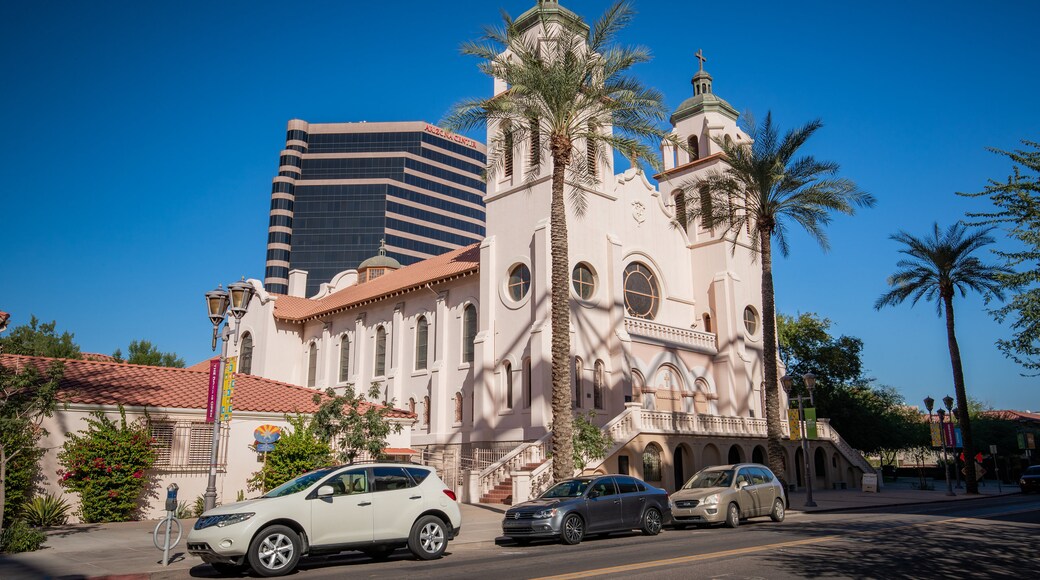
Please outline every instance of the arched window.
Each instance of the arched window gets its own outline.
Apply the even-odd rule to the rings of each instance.
[[[531,367],[531,361],[529,357],[523,360],[522,365],[522,376],[524,404],[524,408],[530,408],[532,404]]]
[[[732,148],[733,145],[733,141],[730,135],[725,135],[723,141],[725,148],[728,149]]]
[[[339,382],[347,382],[349,375],[350,345],[349,338],[345,335],[341,336],[340,351],[340,357],[338,378]]]
[[[503,137],[502,141],[503,151],[504,176],[508,178],[513,176],[513,161],[514,139],[512,128],[507,122],[503,131]]]
[[[673,194],[673,198],[675,206],[675,219],[684,229],[687,225],[687,220],[686,201],[685,196],[682,190],[676,190]]]
[[[712,327],[712,322],[710,314],[706,313],[703,316],[704,331],[709,333],[713,332]]]
[[[386,331],[383,326],[379,326],[376,331],[375,344],[374,376],[384,376],[386,368]]]
[[[309,387],[315,387],[316,383],[317,357],[317,347],[316,343],[312,342],[309,349],[308,358],[307,385]]]
[[[463,341],[462,348],[462,363],[472,363],[474,359],[474,343],[476,335],[477,320],[475,307],[471,304],[465,306],[463,313],[463,328],[462,337]]]
[[[420,316],[416,324],[415,365],[416,370],[427,369],[428,349],[428,324],[425,316]]]
[[[414,414],[416,411],[416,400],[413,398],[409,398],[408,403],[408,411]]]
[[[532,168],[537,168],[540,164],[540,129],[538,119],[530,119],[530,140],[529,163]]]
[[[239,357],[239,367],[238,372],[241,374],[251,374],[253,351],[253,338],[251,333],[247,332],[242,335],[242,344]]]
[[[423,425],[430,425],[431,411],[431,401],[429,396],[425,396],[423,402],[424,407],[423,410]]]
[[[507,362],[503,364],[503,386],[505,402],[505,408],[511,410],[513,407],[513,384],[511,363]]]
[[[644,264],[637,262],[633,262],[626,267],[624,273],[624,297],[627,312],[630,316],[652,320],[656,317],[660,296],[655,274]]]
[[[575,356],[574,360],[573,377],[574,392],[573,393],[573,406],[576,408],[581,408],[582,404],[583,389],[582,380],[582,370],[583,364],[581,358]]]
[[[588,175],[594,178],[597,174],[597,159],[598,159],[596,143],[594,139],[590,138],[586,140],[586,151]],[[596,133],[597,127],[594,122],[589,122],[588,129],[589,133],[592,134]]]
[[[463,420],[463,396],[461,392],[457,392],[454,397],[454,422],[457,424],[461,424]]]
[[[594,369],[594,409],[604,409],[606,383],[604,363],[598,360],[595,364]]]
[[[692,134],[688,139],[688,144],[690,160],[693,161],[699,159],[699,146],[698,137]]]
[[[707,185],[703,185],[699,188],[699,192],[701,211],[701,226],[705,229],[712,229],[714,224],[712,214],[713,207],[711,193]]]
[[[661,448],[655,443],[650,443],[645,448],[643,454],[643,479],[648,482],[657,482],[662,480],[661,457]]]

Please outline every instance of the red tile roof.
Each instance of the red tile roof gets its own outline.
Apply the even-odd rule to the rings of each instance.
[[[93,405],[115,405],[188,409],[206,409],[208,389],[208,363],[205,371],[106,362],[11,355],[0,355],[0,364],[17,370],[31,364],[44,373],[53,362],[60,360],[64,365],[65,371],[60,387],[62,399],[70,403]],[[233,407],[235,411],[283,413],[313,413],[318,407],[312,400],[316,390],[249,375],[236,374]],[[388,415],[397,418],[414,418],[416,414],[394,408]]]
[[[117,362],[114,357],[105,354],[97,353],[93,353],[81,352],[81,356],[83,360],[97,361],[108,362]]]
[[[274,315],[279,320],[301,322],[421,288],[428,284],[439,283],[475,273],[479,270],[479,244],[473,244],[402,268],[370,281],[348,287],[323,298],[315,300],[285,295],[276,295]]]

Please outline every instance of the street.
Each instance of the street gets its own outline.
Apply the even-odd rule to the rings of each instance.
[[[666,530],[655,538],[634,533],[587,539],[576,547],[547,542],[521,547],[502,539],[497,544],[449,545],[449,553],[439,561],[425,562],[415,561],[406,550],[400,550],[386,562],[375,562],[355,553],[303,560],[295,577],[303,580],[361,575],[371,578],[421,577],[426,578],[578,578],[599,577],[650,578],[793,578],[816,577],[881,578],[1036,577],[1040,572],[1036,538],[1040,537],[1040,496],[1013,496],[972,501],[873,509],[844,513],[788,513],[788,519],[779,525],[762,518],[746,522],[736,529]],[[218,577],[212,568],[201,563],[189,569],[160,574],[160,578]]]

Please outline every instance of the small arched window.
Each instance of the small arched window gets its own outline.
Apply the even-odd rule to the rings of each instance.
[[[706,313],[703,316],[704,331],[709,333],[713,332],[712,327],[712,322],[710,314]]]
[[[661,448],[655,443],[650,443],[645,448],[643,454],[643,479],[648,482],[657,482],[662,480],[661,457]]]
[[[529,120],[530,126],[530,140],[529,163],[532,168],[536,168],[541,164],[540,155],[540,129],[538,119],[534,118]]]
[[[532,404],[531,365],[531,359],[528,357],[523,360],[522,367],[522,376],[524,404],[524,408],[530,408]]]
[[[415,414],[416,410],[416,400],[413,398],[409,398],[408,403],[408,410],[413,414]]]
[[[725,148],[728,149],[732,148],[733,145],[733,141],[730,135],[725,135],[723,141]]]
[[[514,139],[512,127],[507,123],[504,127],[502,140],[503,154],[504,176],[508,178],[513,176],[513,167]]]
[[[699,151],[699,144],[698,137],[692,134],[688,139],[689,156],[691,161],[694,161],[700,158]]]
[[[575,356],[574,360],[573,377],[574,392],[573,390],[573,406],[576,408],[581,408],[582,404],[583,389],[582,380],[582,370],[583,364],[581,358]]]
[[[588,175],[593,178],[595,178],[597,174],[597,164],[598,154],[596,141],[592,138],[586,139],[586,151]],[[597,125],[593,122],[589,122],[588,129],[589,135],[597,133]]]
[[[604,409],[606,385],[605,370],[604,363],[598,360],[595,364],[594,369],[594,409]]]
[[[384,376],[386,368],[386,331],[383,326],[379,326],[376,331],[375,344],[374,376]]]
[[[511,410],[513,407],[513,389],[512,368],[510,363],[506,362],[503,366],[503,384],[505,408]]]
[[[474,345],[476,334],[477,321],[476,318],[476,308],[471,304],[467,304],[463,311],[463,322],[462,337],[463,341],[462,348],[462,363],[472,363],[474,359]]]
[[[673,197],[675,209],[675,218],[679,225],[685,229],[687,225],[687,220],[686,201],[685,196],[682,190],[677,190],[673,193]]]
[[[710,190],[707,185],[701,185],[698,192],[699,194],[701,210],[701,227],[705,229],[712,229],[714,224],[712,215],[713,207],[712,199]]]
[[[429,396],[425,396],[423,400],[423,406],[424,404],[423,413],[423,425],[430,425],[431,411],[431,400]]]
[[[349,375],[350,345],[348,337],[344,334],[341,338],[340,349],[340,357],[338,378],[339,382],[347,382]]]
[[[313,388],[316,384],[317,356],[317,344],[312,342],[309,349],[308,358],[307,386]]]
[[[415,365],[416,370],[422,370],[427,368],[428,362],[428,324],[425,316],[420,316],[416,324]]]
[[[242,335],[242,344],[239,357],[239,367],[238,372],[241,374],[251,374],[253,351],[253,338],[251,333],[247,332]]]
[[[457,392],[454,397],[454,422],[457,424],[461,424],[463,420],[463,396],[461,392]]]

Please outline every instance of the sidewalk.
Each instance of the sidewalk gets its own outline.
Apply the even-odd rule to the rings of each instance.
[[[41,550],[29,553],[0,556],[0,579],[14,580],[107,578],[111,580],[138,580],[163,577],[165,571],[186,570],[202,564],[200,559],[188,556],[184,548],[184,539],[171,553],[171,563],[167,568],[161,565],[162,552],[154,547],[151,535],[157,521],[125,522],[124,523],[71,525],[49,530],[47,542]],[[961,488],[954,497],[947,496],[944,482],[936,482],[937,489],[924,491],[913,489],[909,479],[895,483],[886,483],[879,493],[865,493],[859,490],[814,490],[815,508],[804,508],[805,490],[793,492],[789,496],[790,511],[805,512],[822,512],[973,499],[998,495],[996,485],[981,487],[982,496],[967,496]],[[463,523],[462,532],[452,545],[492,543],[501,535],[501,519],[507,505],[461,504]],[[1019,493],[1018,486],[1003,486],[1003,495]],[[185,535],[195,520],[183,520]]]

